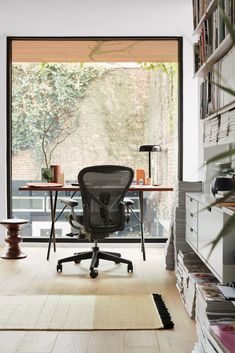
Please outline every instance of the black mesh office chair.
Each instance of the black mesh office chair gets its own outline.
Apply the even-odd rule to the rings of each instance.
[[[121,257],[121,254],[117,253],[100,251],[97,245],[99,240],[106,238],[112,233],[124,229],[126,217],[125,204],[128,206],[131,200],[124,203],[124,197],[133,179],[134,173],[132,169],[124,166],[104,165],[100,166],[93,166],[85,168],[79,173],[78,178],[82,199],[83,211],[83,215],[75,215],[74,208],[78,203],[72,199],[68,200],[63,200],[64,203],[71,207],[72,211],[68,218],[71,225],[78,230],[78,234],[82,236],[89,237],[95,244],[92,251],[77,253],[70,257],[58,260],[57,271],[62,273],[62,263],[67,262],[72,262],[79,263],[83,260],[91,258],[90,273],[91,278],[96,278],[98,274],[97,268],[99,264],[100,259],[127,264],[127,272],[133,272],[133,266],[131,261]]]

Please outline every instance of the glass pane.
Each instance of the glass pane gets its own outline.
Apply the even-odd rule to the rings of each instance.
[[[12,63],[12,196],[13,216],[30,219],[30,224],[24,228],[23,235],[31,237],[42,237],[49,236],[50,224],[50,202],[47,192],[37,191],[31,193],[19,192],[18,187],[28,182],[36,182],[41,180],[41,168],[51,164],[60,165],[65,177],[66,183],[76,182],[79,170],[86,166],[100,164],[113,164],[128,165],[135,170],[143,169],[147,178],[149,173],[149,164],[148,153],[138,152],[137,147],[143,144],[159,144],[163,151],[151,154],[152,183],[173,186],[177,178],[178,156],[178,114],[178,63],[93,63],[62,64],[54,63]],[[168,235],[173,199],[173,192],[153,192],[144,194],[144,205],[145,209],[144,229],[146,237],[164,237]],[[112,234],[113,237],[140,237],[139,221],[133,214],[123,233]],[[58,236],[63,236],[71,231],[70,227],[65,217],[68,212],[66,209],[56,224]],[[138,194],[132,193],[136,215],[139,216],[139,207]],[[81,212],[81,199],[76,195],[79,205],[75,212]],[[57,212],[64,207],[58,200]]]

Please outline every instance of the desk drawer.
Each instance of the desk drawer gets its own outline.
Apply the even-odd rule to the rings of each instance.
[[[189,212],[195,214],[193,213],[197,213],[198,209],[198,202],[192,198],[188,196],[186,196],[186,210],[189,211]]]
[[[198,238],[197,232],[194,231],[192,227],[190,227],[187,223],[186,226],[186,239],[189,244],[196,250],[197,250],[198,244],[197,246],[198,241],[197,236]]]
[[[197,212],[195,213],[188,211],[188,208],[186,211],[186,224],[190,225],[188,226],[191,227],[196,233],[197,231],[197,227],[198,229],[197,222]]]
[[[223,216],[222,212],[219,212],[209,207],[204,210],[205,205],[200,205],[200,211],[198,217],[198,250],[201,255],[205,260],[220,277],[224,276],[222,275],[223,262],[223,239],[221,239],[210,256],[209,256],[212,245],[211,243],[219,233],[223,226]]]

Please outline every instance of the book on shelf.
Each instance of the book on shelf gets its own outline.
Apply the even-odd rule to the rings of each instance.
[[[222,14],[223,11],[226,16],[231,24],[235,25],[235,0],[220,0],[222,8],[222,10],[217,7],[209,13],[205,12],[208,5],[206,1],[195,0],[193,3],[193,15],[194,27],[196,26],[200,23],[200,32],[198,43],[194,45],[195,74],[199,69],[203,65],[216,49],[224,40],[229,34],[229,30],[225,24],[224,17]],[[202,11],[204,11],[205,15],[203,18]],[[202,18],[204,19],[201,23],[199,22]]]
[[[204,15],[205,14],[208,7],[212,1],[213,0],[193,0],[193,20],[194,28],[195,30]]]
[[[222,42],[225,37],[225,24],[224,17],[223,17],[221,12],[220,9],[217,9],[216,11],[218,18],[218,41],[217,45],[218,45]],[[225,0],[220,0],[220,4],[224,13],[225,10]]]
[[[234,89],[235,85],[235,68],[234,64],[235,60],[235,45],[227,54],[211,67],[207,75],[204,79],[200,86],[200,118],[203,119],[217,111],[217,110],[234,102],[235,98],[234,96],[222,89],[218,87],[219,84],[224,86],[229,87]]]

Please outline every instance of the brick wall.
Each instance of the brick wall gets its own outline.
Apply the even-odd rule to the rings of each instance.
[[[136,69],[121,69],[109,70],[102,78],[93,81],[87,92],[87,96],[80,101],[80,122],[78,130],[59,146],[53,155],[52,164],[60,164],[67,179],[75,179],[79,170],[86,166],[96,164],[122,164],[129,165],[135,169],[140,168],[148,169],[148,157],[146,153],[137,153],[137,146],[146,143],[157,143],[168,149],[166,153],[159,153],[160,173],[160,179],[170,183],[174,180],[177,170],[177,153],[175,141],[175,136],[169,136],[168,106],[167,101],[169,93],[169,87],[166,76],[160,72],[152,72]],[[13,155],[13,180],[40,179],[40,171],[42,164],[37,160],[34,150],[23,150]],[[157,160],[153,153],[153,166]]]

